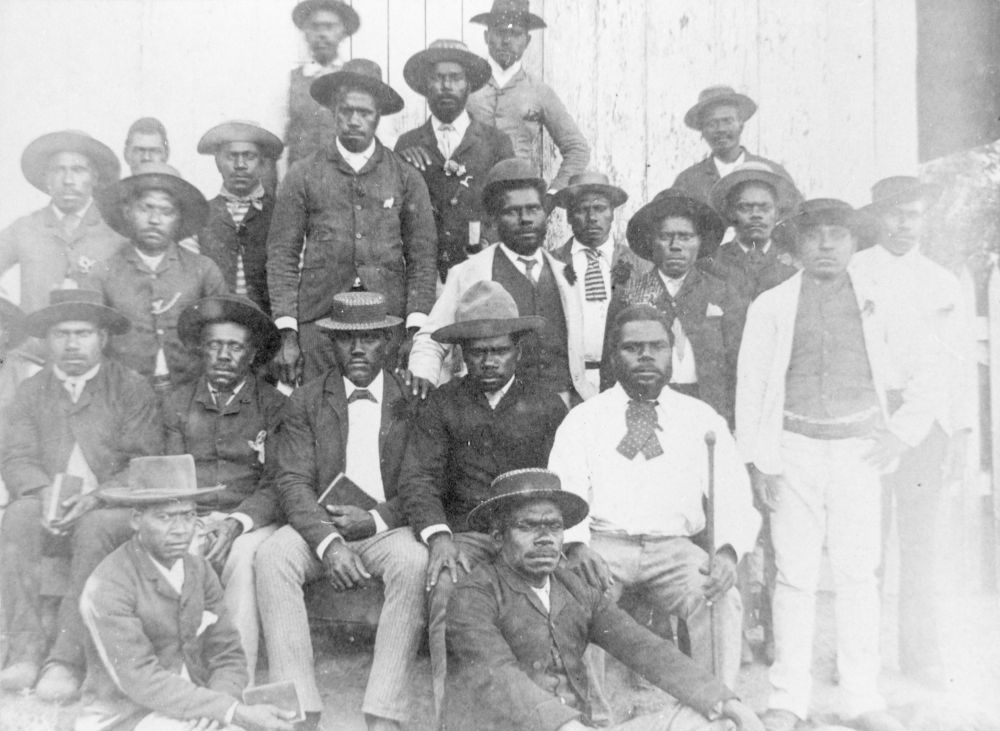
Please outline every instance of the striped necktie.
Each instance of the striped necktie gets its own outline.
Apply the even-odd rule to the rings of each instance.
[[[587,259],[587,266],[584,279],[585,289],[585,299],[588,301],[604,301],[608,298],[600,265],[600,252],[594,249],[586,248],[585,252]]]

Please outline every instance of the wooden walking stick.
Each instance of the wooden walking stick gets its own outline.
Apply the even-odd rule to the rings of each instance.
[[[709,560],[708,569],[710,578],[714,569],[716,552],[715,539],[715,455],[716,435],[714,431],[707,431],[704,437],[707,450],[708,464],[708,488],[706,506],[706,527],[707,549]],[[718,677],[718,667],[716,647],[716,614],[715,601],[708,601],[710,616],[710,644],[712,667],[712,674]]]

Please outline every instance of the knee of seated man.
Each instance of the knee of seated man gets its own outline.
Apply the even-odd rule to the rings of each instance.
[[[23,529],[27,526],[37,527],[42,515],[42,507],[41,500],[35,496],[26,496],[15,500],[4,509],[2,520],[0,524],[0,535],[7,537],[12,537],[12,533]]]

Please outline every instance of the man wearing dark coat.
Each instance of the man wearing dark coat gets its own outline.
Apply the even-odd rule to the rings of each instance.
[[[497,162],[515,156],[510,138],[502,132],[471,118],[466,108],[467,97],[487,83],[491,72],[488,62],[469,51],[461,41],[436,40],[427,49],[412,56],[404,67],[404,77],[412,88],[426,98],[431,114],[426,123],[401,135],[395,150],[421,172],[430,192],[438,237],[438,271],[442,281],[446,279],[448,269],[481,248],[485,215],[481,199],[487,173]]]

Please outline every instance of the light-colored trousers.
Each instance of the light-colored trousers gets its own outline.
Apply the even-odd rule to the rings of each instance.
[[[725,719],[710,721],[698,712],[691,708],[675,702],[672,706],[656,713],[643,715],[609,727],[604,727],[609,731],[726,731],[733,728],[733,724]]]
[[[399,528],[377,534],[367,539],[347,543],[360,557],[367,571],[383,580],[385,587],[385,599],[376,634],[373,661],[362,707],[363,713],[402,722],[408,718],[410,706],[409,682],[426,619],[425,576],[428,556],[426,548],[415,539],[410,528]],[[286,524],[257,550],[255,565],[258,602],[268,655],[270,682],[294,681],[305,712],[322,712],[323,703],[315,678],[313,652],[304,598],[303,585],[324,575],[324,565],[296,530]]]
[[[782,458],[786,469],[778,493],[778,507],[771,515],[772,537],[776,556],[777,580],[773,603],[773,615],[776,658],[769,675],[773,690],[768,707],[791,711],[803,720],[807,717],[812,685],[811,668],[817,590],[824,542],[829,555],[833,576],[837,633],[837,660],[844,711],[848,717],[886,707],[877,687],[879,667],[879,606],[875,573],[880,560],[881,475],[862,458],[873,442],[861,439],[819,440],[784,431],[782,438]]]

